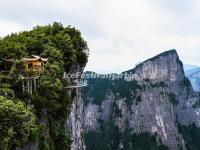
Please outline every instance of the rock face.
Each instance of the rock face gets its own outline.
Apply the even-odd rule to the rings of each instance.
[[[188,79],[185,77],[182,63],[179,59],[177,52],[174,50],[170,50],[148,60],[140,64],[133,69],[123,72],[123,74],[133,74],[134,76],[131,80],[125,81],[125,77],[121,80],[117,79],[112,81],[104,80],[108,84],[102,93],[104,94],[102,99],[95,98],[96,93],[94,89],[98,89],[97,82],[93,81],[89,83],[84,100],[86,102],[84,108],[84,127],[86,131],[93,130],[97,130],[102,123],[112,119],[115,124],[120,130],[122,132],[127,128],[132,129],[133,132],[138,134],[147,132],[152,134],[156,134],[161,141],[161,144],[167,145],[171,150],[182,149],[186,149],[182,135],[178,132],[178,124],[187,125],[194,123],[198,126],[200,126],[200,115],[199,100],[200,102],[199,94],[194,92]],[[102,84],[98,85],[102,87]],[[96,103],[97,99],[99,103]]]
[[[85,146],[83,137],[84,133],[83,124],[83,105],[82,88],[81,87],[77,88],[69,89],[68,91],[72,98],[72,93],[74,93],[74,98],[72,104],[69,118],[66,121],[66,130],[70,131],[71,135],[72,144],[71,146],[71,150],[85,150]],[[71,70],[69,71],[74,74],[75,74],[78,72],[83,72],[84,68],[84,67],[81,66],[77,64],[77,65],[72,66]]]
[[[81,94],[82,96],[81,88],[78,88],[74,90],[76,90],[76,94],[75,99],[74,99],[72,104],[71,111],[70,115],[67,121],[66,128],[67,130],[70,129],[72,142],[71,149],[72,150],[85,150],[85,148],[83,136],[84,132],[83,131],[83,100]]]
[[[138,80],[136,81],[147,79],[159,81],[166,81],[164,80],[171,81],[179,81],[183,79],[184,78],[184,74],[182,62],[180,61],[178,56],[175,50],[171,50],[163,53],[144,62],[140,64],[134,69],[127,71],[129,72],[133,72],[136,76],[135,80]]]

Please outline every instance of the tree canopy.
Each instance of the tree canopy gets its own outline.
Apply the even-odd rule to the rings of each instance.
[[[35,123],[36,119],[36,117],[34,114],[32,109],[28,106],[27,106],[22,102],[18,101],[14,102],[15,101],[0,96],[0,149],[5,150],[10,149],[17,146],[20,147],[21,147],[27,142],[30,135],[31,131],[35,129],[36,125]]]
[[[86,41],[81,37],[81,33],[75,28],[70,26],[64,27],[61,23],[55,22],[54,21],[53,25],[39,26],[34,27],[33,30],[29,31],[25,31],[18,33],[14,33],[5,37],[0,39],[0,59],[7,58],[18,59],[32,55],[41,55],[45,57],[51,57],[51,60],[55,59],[56,56],[56,60],[63,60],[63,64],[65,69],[68,70],[73,64],[78,63],[81,65],[85,65],[87,62],[88,53],[88,49]]]
[[[73,27],[69,26],[65,27],[60,23],[54,22],[55,23],[43,26],[36,26],[31,30],[18,33],[14,33],[0,39],[0,64],[6,59],[12,59],[14,63],[9,75],[6,75],[0,72],[0,95],[4,97],[0,97],[0,144],[0,149],[10,149],[18,147],[23,147],[25,143],[32,142],[36,140],[39,141],[39,149],[51,149],[53,150],[70,149],[71,143],[71,139],[64,125],[69,113],[72,102],[76,93],[73,90],[71,95],[63,87],[62,77],[64,72],[77,71],[76,68],[85,66],[88,59],[88,49],[86,41],[82,37],[80,31]],[[48,59],[48,62],[44,66],[42,74],[37,82],[37,92],[31,94],[22,91],[22,84],[26,81],[31,81],[35,76],[34,72],[30,69],[25,79],[20,77],[25,73],[23,59],[31,56],[32,55],[38,55]],[[35,139],[31,138],[33,132]],[[32,132],[32,127],[36,126]]]

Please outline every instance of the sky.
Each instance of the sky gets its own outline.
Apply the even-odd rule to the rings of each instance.
[[[114,72],[119,73],[126,70],[134,68],[136,64],[137,64],[164,51],[171,49],[176,49],[181,59],[185,64],[200,65],[200,0],[28,0],[0,0],[0,37],[2,37],[13,32],[28,30],[37,25],[45,25],[54,22],[61,22],[64,26],[71,25],[75,27],[81,31],[83,38],[87,41],[90,52],[89,60],[85,70],[94,71],[98,73],[110,73]]]

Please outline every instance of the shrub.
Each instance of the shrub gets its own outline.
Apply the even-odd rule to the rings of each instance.
[[[176,95],[172,93],[168,93],[170,94],[168,95],[170,103],[172,103],[172,105],[177,106],[178,104],[178,100]]]
[[[186,148],[189,150],[199,150],[200,148],[200,141],[199,143],[200,135],[200,128],[199,128],[194,124],[192,124],[188,126],[183,126],[179,124],[178,123],[178,128],[180,133],[182,134],[186,144]]]

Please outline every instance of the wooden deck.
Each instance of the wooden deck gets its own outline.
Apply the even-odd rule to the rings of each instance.
[[[77,83],[76,85],[70,85],[63,88],[69,89],[78,88],[79,88],[87,86],[87,82],[84,81],[84,82]]]
[[[75,86],[71,86],[63,87],[67,89],[79,88],[87,86],[88,85],[73,85]]]

